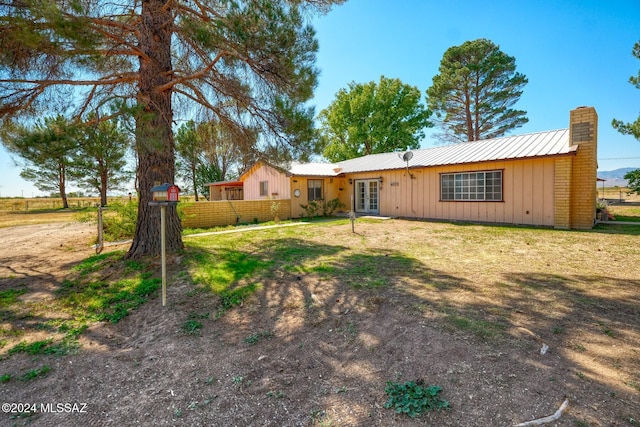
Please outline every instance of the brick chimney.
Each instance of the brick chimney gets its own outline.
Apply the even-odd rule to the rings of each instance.
[[[572,159],[570,189],[570,204],[569,227],[575,229],[589,229],[593,227],[596,216],[596,203],[597,195],[596,191],[597,169],[597,149],[598,117],[594,107],[578,107],[570,112],[569,142],[570,146],[577,146],[577,153]]]

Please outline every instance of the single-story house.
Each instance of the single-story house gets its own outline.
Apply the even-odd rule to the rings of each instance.
[[[369,155],[332,164],[324,163],[293,164],[287,171],[260,161],[240,177],[245,200],[274,199],[291,199],[291,217],[305,216],[303,206],[312,201],[324,203],[337,198],[350,210],[363,214],[422,219],[537,225],[568,229],[587,229],[592,227],[596,218],[597,114],[593,107],[581,107],[570,111],[569,128],[415,150],[405,153],[386,153]],[[225,183],[211,183],[212,199],[216,190],[222,194]]]

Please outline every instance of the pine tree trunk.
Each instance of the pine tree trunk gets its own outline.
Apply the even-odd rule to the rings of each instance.
[[[191,171],[191,178],[194,191],[195,199],[196,203],[197,202],[199,201],[199,197],[197,187],[197,181],[196,176],[197,174],[195,166],[192,166]]]
[[[175,159],[172,125],[173,120],[171,99],[172,93],[171,89],[161,91],[157,89],[171,81],[171,42],[173,19],[171,8],[165,6],[165,0],[143,0],[141,14],[139,44],[142,51],[146,52],[149,58],[140,57],[140,82],[138,100],[140,110],[136,119],[136,148],[138,155],[138,174],[139,194],[138,217],[133,242],[126,257],[135,258],[159,255],[161,250],[160,217],[160,206],[148,206],[152,200],[151,187],[163,183],[174,183]],[[172,253],[182,249],[181,226],[175,206],[168,206],[167,211],[166,238],[167,252]]]
[[[102,167],[100,173],[100,204],[102,207],[107,206],[107,193],[108,177],[107,172],[104,167]]]
[[[58,173],[59,182],[58,186],[60,191],[60,195],[62,200],[63,209],[69,209],[68,201],[66,193],[66,168],[64,162],[60,160],[59,165],[59,175]]]

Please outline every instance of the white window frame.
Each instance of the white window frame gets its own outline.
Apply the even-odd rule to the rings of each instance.
[[[503,170],[490,170],[488,171],[481,171],[450,173],[444,173],[440,174],[440,201],[480,201],[503,202]]]

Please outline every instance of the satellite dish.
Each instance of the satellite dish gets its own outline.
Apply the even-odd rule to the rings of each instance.
[[[414,154],[410,151],[406,151],[402,156],[403,161],[407,162],[412,159],[413,155]]]

